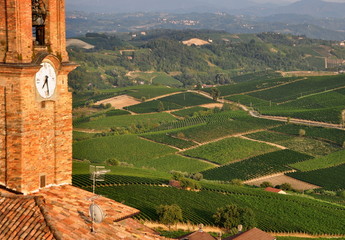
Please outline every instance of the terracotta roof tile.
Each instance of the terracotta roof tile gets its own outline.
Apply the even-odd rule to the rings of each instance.
[[[193,240],[216,240],[216,238],[212,236],[208,233],[200,231],[197,231],[180,237],[177,239],[182,240],[186,240],[184,239]]]
[[[0,191],[0,239],[45,239],[55,239],[48,225],[43,216],[39,206],[39,197],[14,195],[15,194],[4,193],[4,191]]]
[[[228,237],[222,240],[275,240],[276,238],[265,232],[257,228],[254,228],[247,231],[246,232],[240,233],[234,236]]]
[[[103,222],[94,224],[95,232],[91,233],[91,224],[89,218],[89,206],[91,203],[90,199],[94,194],[78,188],[66,185],[67,186],[52,187],[41,191],[30,196],[24,196],[4,193],[4,190],[0,190],[0,239],[30,239],[37,240],[41,239],[54,240],[75,240],[94,239],[100,240],[104,239],[127,240],[162,240],[167,238],[158,236],[155,232],[130,217],[140,212],[135,209],[104,197],[99,197],[93,201],[102,208],[106,216]]]

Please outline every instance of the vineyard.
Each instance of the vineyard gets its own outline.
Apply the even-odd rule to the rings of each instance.
[[[197,145],[193,142],[189,141],[175,137],[172,136],[166,133],[159,133],[155,134],[150,134],[140,135],[145,138],[156,142],[165,144],[176,147],[180,149],[185,149]]]
[[[198,160],[199,159],[190,158],[174,154],[170,154],[161,157],[148,160],[144,160],[140,162],[140,166],[150,167],[155,170],[165,172],[169,172],[172,170],[186,172],[194,173],[203,171],[211,168],[214,167],[212,164]]]
[[[219,141],[211,143],[186,151],[182,153],[183,155],[196,158],[205,159],[212,162],[220,164],[226,164],[238,160],[244,159],[277,150],[277,148],[263,143],[255,142],[239,138],[233,137]]]
[[[111,128],[122,127],[128,127],[132,125],[136,126],[138,124],[152,128],[163,123],[176,121],[176,118],[171,115],[167,113],[157,113],[155,114],[131,115],[112,116],[108,117],[100,117],[92,120],[88,122],[83,122],[75,124],[74,127],[79,128],[85,129],[108,130]]]
[[[297,77],[289,77],[287,78],[264,79],[242,82],[236,84],[226,85],[221,86],[217,87],[220,91],[221,92],[221,96],[225,96],[243,93],[253,91],[263,90],[271,87],[278,86],[282,84],[294,81],[298,79]],[[202,90],[209,93],[211,92],[211,88],[206,88]]]
[[[170,110],[179,109],[192,106],[205,104],[210,103],[214,103],[214,101],[198,94],[193,93],[189,92],[185,92],[187,93],[182,93],[169,96],[161,98],[158,100],[151,101],[145,102],[135,105],[128,107],[128,110],[138,113],[144,113],[157,112],[161,110]],[[165,109],[159,109],[163,107]]]
[[[310,199],[290,196],[280,196],[276,194],[267,193],[263,194],[256,194],[260,191],[254,189],[248,190],[246,195],[242,193],[238,194],[235,189],[230,193],[220,194],[216,192],[207,191],[195,192],[181,190],[173,188],[168,188],[140,185],[128,185],[130,186],[102,187],[97,189],[97,193],[141,210],[139,218],[147,220],[157,220],[155,208],[161,204],[177,204],[182,208],[184,221],[188,221],[197,224],[213,225],[212,216],[219,207],[223,207],[230,202],[245,207],[250,207],[255,213],[259,228],[266,231],[303,232],[312,234],[333,233],[344,234],[345,230],[342,221],[338,220],[345,218],[345,208],[331,205]]]
[[[271,174],[288,171],[292,170],[288,165],[298,162],[304,161],[312,158],[311,156],[289,150],[283,150],[269,153],[251,158],[238,162],[237,162],[220,167],[204,171],[203,174],[205,179],[213,180],[228,181],[234,179],[238,179],[245,180],[252,179]]]
[[[300,180],[313,184],[323,187],[328,190],[333,190],[337,191],[338,190],[345,189],[345,164],[343,164],[338,166],[320,169],[311,171],[303,172],[299,172],[291,173],[287,174],[287,175]]]
[[[205,111],[209,109],[202,107],[192,107],[190,108],[189,108],[173,112],[174,115],[182,117],[190,117],[194,115],[194,113],[202,111]]]
[[[335,152],[320,158],[311,159],[306,161],[297,163],[290,165],[292,167],[297,169],[301,171],[309,171],[336,166],[343,164],[345,164],[345,160],[344,158],[345,154],[345,150],[342,150]]]
[[[288,125],[283,125],[279,127],[271,129],[270,130],[279,132],[292,135],[296,135],[295,136],[299,134],[299,130],[302,129],[306,132],[305,136],[325,141],[328,141],[338,145],[342,146],[345,140],[345,130],[335,129],[326,128],[307,126],[291,124],[286,124]]]
[[[102,163],[108,159],[115,158],[121,162],[124,162],[136,165],[137,166],[143,166],[139,163],[145,160],[149,160],[160,157],[166,155],[170,153],[175,153],[177,150],[164,145],[147,141],[140,138],[134,135],[122,135],[120,136],[116,136],[96,138],[79,142],[73,143],[73,158],[82,160],[87,159],[94,163]]]
[[[263,132],[259,132],[247,135],[246,136],[253,139],[271,142],[281,145],[295,151],[307,154],[315,157],[319,157],[324,156],[333,152],[340,150],[340,146],[326,142],[306,137],[301,137],[293,136],[282,134],[275,132],[265,131],[261,131]]]
[[[323,91],[336,88],[345,86],[344,79],[344,75],[336,75],[338,76],[314,77],[310,77],[304,80],[299,81],[289,84],[270,89],[249,94],[251,96],[259,98],[264,100],[271,101],[278,103],[281,103],[290,100],[294,100],[307,95],[323,92]]]

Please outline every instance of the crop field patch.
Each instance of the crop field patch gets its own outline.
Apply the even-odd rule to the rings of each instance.
[[[182,139],[175,137],[172,136],[166,133],[159,133],[155,134],[149,134],[141,135],[142,137],[156,142],[165,144],[176,147],[180,149],[183,149],[191,147],[196,145],[196,143]]]
[[[247,194],[241,195],[234,189],[228,194],[222,194],[215,192],[208,191],[194,192],[181,190],[174,188],[168,188],[140,185],[130,185],[132,186],[102,187],[97,189],[97,193],[136,208],[142,211],[137,218],[145,220],[154,221],[158,219],[155,208],[162,204],[178,204],[182,209],[184,222],[188,221],[197,224],[214,225],[212,216],[217,209],[231,203],[250,208],[254,211],[259,228],[265,231],[288,232],[304,232],[312,234],[333,233],[344,234],[343,222],[338,220],[345,218],[345,208],[334,206],[310,199],[291,196],[279,196],[278,194],[268,193],[256,189],[246,190]]]
[[[182,154],[186,156],[203,159],[220,164],[224,164],[229,163],[234,161],[248,158],[277,150],[278,148],[268,145],[264,143],[255,142],[235,137],[225,139],[211,143],[183,152]]]
[[[302,162],[297,163],[290,165],[292,167],[297,169],[301,171],[309,171],[332,167],[337,166],[343,164],[345,164],[345,150],[340,150],[327,155],[323,157],[312,159]]]
[[[167,94],[178,92],[182,91],[181,90],[181,89],[162,86],[143,85],[135,88],[131,87],[133,88],[126,94],[135,98],[140,99],[143,97],[144,97],[147,99],[153,98]]]
[[[261,131],[263,132],[259,132],[247,135],[245,136],[247,137],[258,140],[276,143],[292,150],[310,155],[315,157],[319,157],[324,156],[333,152],[340,150],[339,146],[318,140],[313,139],[305,137],[301,137],[286,135],[275,132],[265,131]]]
[[[195,159],[182,156],[174,154],[170,154],[162,157],[147,160],[143,161],[140,161],[140,165],[143,167],[147,167],[156,169],[156,170],[165,172],[169,172],[172,170],[186,172],[194,173],[203,171],[210,168],[214,167],[212,164]]]
[[[290,150],[282,150],[265,154],[230,164],[217,168],[212,169],[202,172],[205,179],[213,180],[228,181],[235,179],[247,180],[257,178],[262,176],[293,170],[288,165],[298,162],[307,160],[313,157]]]
[[[328,190],[333,190],[335,191],[340,190],[344,190],[345,188],[345,164],[342,164],[342,165],[326,168],[311,171],[301,172],[296,172],[287,174],[288,176],[313,184],[323,187]]]
[[[141,166],[140,161],[150,160],[151,159],[160,157],[171,153],[175,153],[177,150],[164,145],[147,141],[140,138],[134,135],[123,135],[119,136],[115,136],[96,138],[79,142],[73,144],[73,158],[82,160],[86,159],[91,161],[93,163],[102,163],[108,159],[114,158],[122,162],[133,164],[136,166]]]
[[[344,130],[328,128],[317,127],[301,125],[291,124],[287,124],[269,130],[297,136],[299,134],[299,130],[301,129],[305,130],[306,134],[305,136],[332,142],[341,146],[344,143],[345,139],[345,132]]]
[[[182,117],[189,117],[193,116],[193,114],[197,112],[209,110],[207,108],[201,107],[192,107],[190,108],[189,108],[173,112],[174,115]]]
[[[134,115],[112,116],[106,117],[108,116],[103,116],[92,120],[91,118],[89,122],[76,123],[74,127],[84,129],[85,129],[108,130],[113,127],[124,127],[141,124],[141,125],[145,126],[145,125],[153,127],[158,124],[163,123],[169,122],[176,121],[176,118],[171,115],[167,113],[155,113],[157,114]]]
[[[302,96],[323,92],[323,91],[336,88],[345,86],[344,79],[342,75],[338,75],[334,76],[310,77],[306,79],[285,85],[270,89],[262,91],[248,94],[251,96],[259,98],[264,100],[271,101],[278,103],[281,103],[290,100],[294,100]]]

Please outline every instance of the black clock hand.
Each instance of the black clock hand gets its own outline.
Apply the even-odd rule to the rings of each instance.
[[[45,75],[45,80],[43,85],[42,88],[43,89],[46,84],[47,86],[47,94],[49,97],[49,91],[48,78],[50,77],[46,76]]]

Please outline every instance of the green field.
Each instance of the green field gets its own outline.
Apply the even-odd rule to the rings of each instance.
[[[140,165],[147,167],[150,167],[155,169],[158,171],[169,172],[172,170],[186,172],[194,173],[203,171],[210,168],[214,167],[214,166],[206,162],[201,161],[197,159],[190,158],[174,154],[170,154],[159,158],[148,159],[140,162]]]
[[[147,126],[149,128],[153,128],[163,123],[175,121],[177,119],[170,114],[166,113],[154,113],[156,114],[133,115],[115,116],[98,118],[92,121],[75,124],[74,128],[89,129],[104,130],[108,130],[115,127],[129,127],[133,125],[135,126],[139,124],[143,126]]]
[[[238,179],[245,180],[257,178],[263,176],[272,174],[291,170],[289,165],[294,163],[307,160],[311,158],[311,156],[289,150],[283,150],[269,153],[251,158],[241,161],[226,165],[221,167],[208,170],[202,172],[205,179],[213,180],[228,181],[234,179]]]
[[[262,79],[250,81],[241,82],[236,84],[229,85],[225,85],[217,87],[220,91],[221,92],[221,96],[225,96],[237,94],[244,93],[252,91],[262,90],[271,87],[276,86],[299,79],[300,78],[294,77],[289,77],[285,78],[265,79]],[[202,90],[209,93],[211,92],[211,88],[207,88]]]
[[[90,139],[94,137],[96,135],[93,133],[87,133],[75,131],[73,131],[73,141],[80,141]]]
[[[345,189],[345,164],[342,164],[342,165],[326,168],[311,171],[303,172],[296,172],[287,174],[287,175],[300,180],[313,184],[320,186],[328,190],[333,190],[335,191]]]
[[[269,128],[280,125],[282,123],[274,121],[254,118],[249,116],[244,112],[238,111],[230,111],[228,112],[224,112],[217,114],[212,115],[207,124],[191,128],[186,129],[181,131],[187,139],[190,139],[199,142],[206,142],[218,139],[227,136],[240,133],[245,133],[250,131]]]
[[[157,100],[145,102],[135,105],[127,107],[127,109],[133,112],[139,113],[143,113],[158,112],[159,110],[159,104],[162,103],[164,107],[163,111],[164,110],[169,110],[180,109],[184,107],[186,107],[204,104],[210,103],[214,103],[214,101],[196,93],[186,92],[187,93],[182,93],[169,96],[161,98]]]
[[[182,90],[178,88],[172,88],[164,86],[157,86],[147,85],[143,85],[141,86],[131,87],[127,94],[135,98],[140,99],[144,96],[147,100],[148,99],[156,97],[167,94],[183,91],[183,88]]]
[[[208,191],[194,192],[170,188],[129,185],[131,186],[103,187],[97,189],[97,193],[141,210],[140,219],[153,220],[157,220],[155,208],[161,204],[177,204],[182,208],[184,220],[197,224],[202,223],[208,225],[213,225],[212,216],[218,208],[230,203],[237,204],[243,207],[249,207],[254,211],[259,228],[266,231],[305,232],[313,234],[330,233],[340,233],[344,234],[345,230],[342,221],[338,220],[345,218],[345,208],[331,205],[310,199],[291,196],[281,196],[277,194],[266,193],[262,194],[262,190],[250,189],[245,190],[246,193],[239,194],[235,188],[224,194]]]
[[[202,107],[192,107],[190,108],[189,108],[177,111],[174,111],[173,114],[177,116],[184,117],[192,117],[196,112],[205,111],[209,109]]]
[[[267,131],[259,132],[247,135],[246,136],[253,139],[275,143],[283,146],[295,151],[307,154],[315,157],[319,157],[324,156],[333,152],[340,150],[339,146],[326,142],[305,137],[300,137],[282,134],[275,132]]]
[[[225,139],[211,143],[183,152],[183,156],[184,155],[196,158],[204,159],[218,164],[224,164],[248,158],[277,150],[278,148],[262,143],[252,141],[235,137]]]
[[[338,145],[342,146],[345,140],[345,130],[326,128],[316,127],[300,125],[292,124],[287,124],[276,128],[270,129],[270,130],[288,134],[293,135],[297,135],[299,134],[299,130],[301,129],[305,130],[307,138],[308,137],[310,137],[325,141],[328,141]]]
[[[312,159],[302,162],[297,163],[290,165],[292,167],[297,169],[301,171],[309,171],[336,166],[343,164],[345,164],[345,150],[341,150],[341,151],[334,152],[326,156],[319,158]]]
[[[290,100],[294,100],[307,95],[323,92],[323,91],[345,86],[344,77],[343,75],[338,75],[336,76],[309,77],[307,79],[299,81],[285,85],[270,89],[249,94],[251,96],[259,98],[264,100],[271,101],[278,103],[281,103]]]
[[[146,134],[141,136],[143,137],[156,142],[165,144],[176,147],[180,149],[183,149],[191,147],[196,145],[196,143],[182,139],[175,137],[172,136],[166,133],[159,133],[155,134]]]
[[[96,138],[79,142],[73,144],[73,158],[82,160],[87,159],[94,163],[102,163],[106,160],[111,158],[115,158],[121,162],[126,162],[132,164],[136,166],[143,166],[141,163],[142,161],[149,160],[167,155],[168,154],[176,152],[177,150],[164,145],[147,141],[140,138],[134,135],[123,135],[119,136]]]

